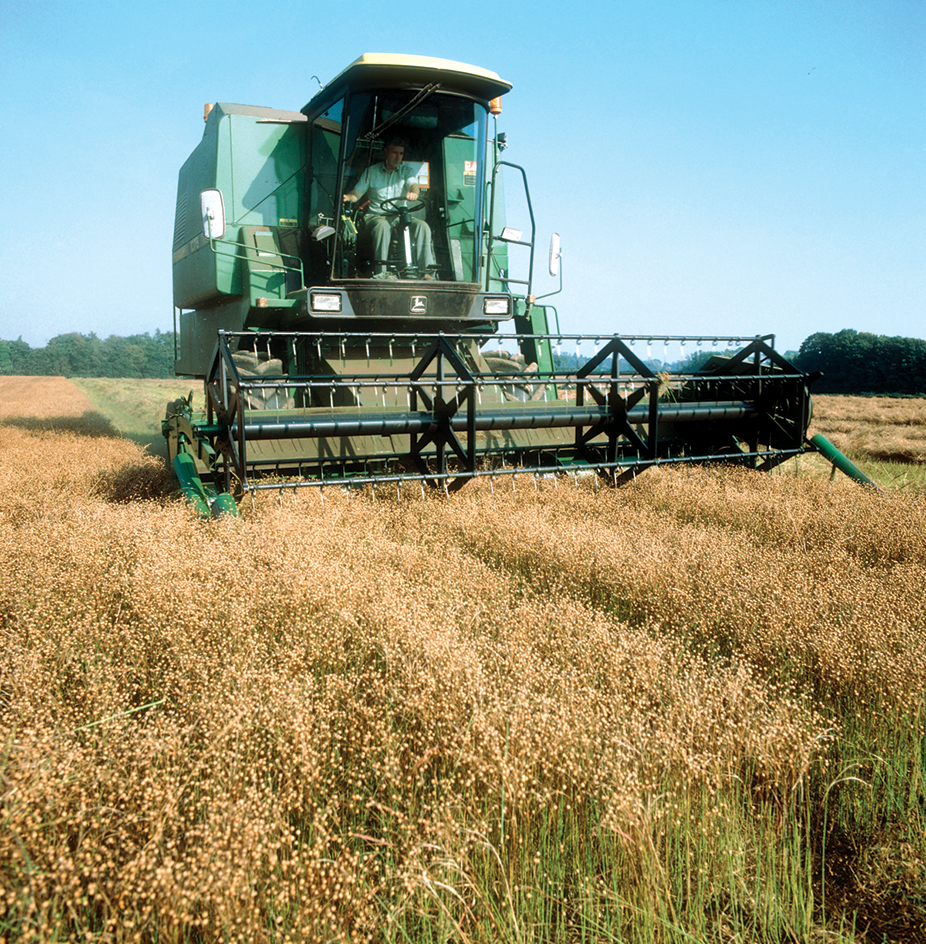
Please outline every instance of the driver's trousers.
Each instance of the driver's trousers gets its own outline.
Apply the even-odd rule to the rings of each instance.
[[[389,257],[390,243],[393,231],[398,223],[398,217],[385,216],[368,212],[365,218],[365,223],[369,228],[373,243],[374,271],[378,274],[386,271],[386,262]],[[418,269],[422,272],[434,264],[430,227],[424,220],[411,216],[409,227],[415,263]]]

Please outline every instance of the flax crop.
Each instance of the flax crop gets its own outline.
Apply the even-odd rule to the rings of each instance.
[[[926,463],[926,407],[922,398],[854,397],[820,396],[814,398],[814,431],[821,432],[843,451],[849,454],[888,461]]]
[[[926,505],[915,494],[871,492],[851,483],[791,474],[768,476],[737,470],[651,470],[624,489],[597,488],[593,480],[475,482],[451,498],[421,498],[417,488],[358,494],[332,489],[244,501],[241,520],[199,521],[177,495],[162,463],[113,431],[62,379],[37,388],[0,384],[0,714],[3,829],[0,833],[0,938],[6,941],[192,942],[453,941],[913,940],[926,919],[926,731]]]

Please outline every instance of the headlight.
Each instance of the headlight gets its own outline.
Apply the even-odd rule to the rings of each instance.
[[[510,311],[510,298],[507,296],[497,296],[493,297],[485,297],[483,300],[483,311],[485,315],[500,316],[498,315],[507,316]]]
[[[342,309],[342,300],[340,294],[335,294],[311,293],[310,309],[313,311],[326,312],[340,312]]]

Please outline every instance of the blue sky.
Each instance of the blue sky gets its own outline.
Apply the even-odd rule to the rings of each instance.
[[[919,0],[693,0],[532,3],[265,2],[56,2],[0,0],[0,156],[5,224],[0,231],[0,337],[39,345],[65,331],[121,335],[172,328],[170,259],[177,171],[201,136],[203,104],[219,100],[297,110],[327,81],[363,52],[414,53],[464,61],[494,70],[513,83],[500,122],[511,144],[505,156],[527,169],[541,246],[555,229],[562,234],[564,290],[555,300],[563,331],[610,334],[776,334],[779,350],[796,349],[810,333],[848,328],[888,335],[926,337],[926,4]],[[555,289],[540,252],[535,287],[538,294]]]

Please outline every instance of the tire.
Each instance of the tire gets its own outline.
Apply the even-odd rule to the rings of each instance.
[[[232,354],[232,358],[242,379],[280,376],[284,374],[282,361],[278,358],[271,358],[269,354],[244,351],[237,351]],[[246,410],[282,410],[295,408],[295,401],[287,387],[280,386],[257,389],[242,390],[241,394]]]

